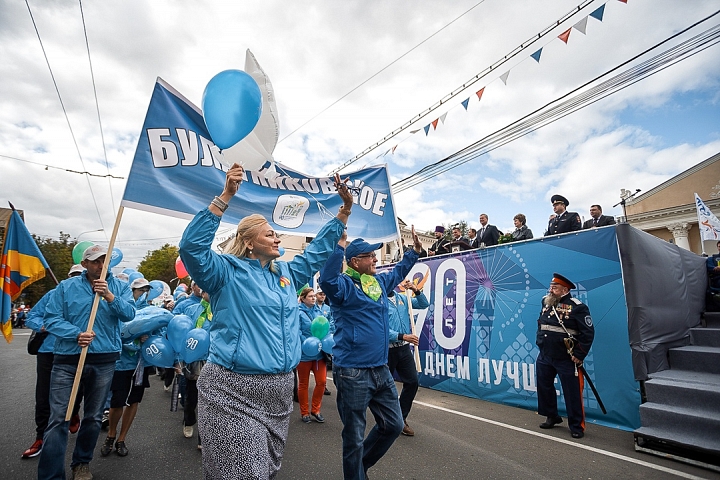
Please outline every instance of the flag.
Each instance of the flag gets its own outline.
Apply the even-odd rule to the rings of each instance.
[[[27,229],[19,214],[13,209],[12,213],[5,230],[5,237],[0,265],[0,285],[2,293],[0,297],[1,326],[3,335],[9,344],[12,340],[12,324],[10,320],[12,304],[19,296],[24,288],[36,281],[44,278],[46,269],[48,265],[35,241]]]
[[[131,208],[188,219],[209,205],[212,199],[223,190],[226,169],[213,154],[214,145],[206,128],[201,110],[159,78],[152,95],[131,167],[121,205]],[[223,216],[223,222],[236,224],[245,216],[255,213],[262,214],[276,231],[301,236],[313,236],[335,215],[342,202],[335,189],[332,177],[311,177],[275,162],[276,174],[270,176],[266,173],[274,167],[264,167],[257,171],[246,171],[243,184]],[[382,242],[394,240],[398,236],[389,178],[386,166],[380,164],[342,175],[349,178],[354,197],[353,219],[348,226],[348,237],[353,238],[362,237],[369,241]]]
[[[697,211],[701,240],[720,240],[720,221],[709,209],[695,192],[695,199]]]

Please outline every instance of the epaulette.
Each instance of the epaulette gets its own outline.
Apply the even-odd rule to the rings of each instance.
[[[579,305],[583,303],[578,299],[574,297],[571,297],[570,300],[574,302],[577,305]]]

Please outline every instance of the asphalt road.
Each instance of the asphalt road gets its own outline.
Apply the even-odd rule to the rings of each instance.
[[[420,388],[409,421],[417,434],[413,437],[400,437],[382,460],[368,472],[372,479],[577,479],[611,479],[720,478],[720,474],[663,458],[634,451],[632,433],[589,424],[584,440],[571,439],[567,428],[558,427],[548,431],[537,428],[543,419],[530,411]],[[196,449],[197,439],[185,439],[182,434],[182,411],[170,412],[170,394],[163,391],[159,377],[153,376],[126,442],[130,452],[126,458],[114,454],[103,458],[98,453],[105,436],[101,433],[91,469],[96,480],[143,480],[201,478],[201,452]],[[0,479],[30,479],[36,477],[37,459],[21,459],[21,453],[35,440],[34,405],[35,358],[26,353],[27,330],[15,331],[14,343],[0,345],[0,408],[3,418],[0,434]],[[342,479],[340,423],[335,404],[334,386],[330,383],[331,396],[325,396],[322,412],[326,419],[325,423],[302,424],[298,408],[293,412],[287,446],[279,479]],[[74,438],[71,434],[66,459],[68,475]]]

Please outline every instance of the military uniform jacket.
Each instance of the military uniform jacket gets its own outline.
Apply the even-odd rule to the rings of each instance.
[[[575,339],[574,356],[581,360],[587,355],[594,339],[594,326],[588,307],[577,299],[568,294],[559,301],[555,308],[555,313],[551,307],[543,306],[538,322],[536,342],[542,354],[547,357],[559,359],[570,359],[564,340],[568,335],[562,328],[558,319],[555,314],[561,319],[566,329],[571,332],[571,336]],[[543,330],[541,325],[547,325],[559,329],[559,331]]]
[[[582,224],[580,216],[577,212],[570,212],[566,211],[561,215],[555,217],[549,221],[546,235],[558,234],[581,230],[582,228]]]

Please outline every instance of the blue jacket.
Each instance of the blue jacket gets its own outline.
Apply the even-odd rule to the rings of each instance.
[[[47,303],[55,292],[54,289],[46,293],[34,306],[27,315],[26,322],[25,321],[26,326],[37,332],[41,332],[43,325],[43,319]],[[54,344],[56,339],[52,334],[48,334],[48,335],[39,349],[37,353],[53,353]]]
[[[198,297],[192,294],[190,296],[182,300],[176,304],[172,311],[172,313],[176,315],[183,314],[187,315],[186,310],[192,307],[199,305],[201,301],[201,297]]]
[[[321,271],[319,282],[322,289],[328,298],[335,323],[336,331],[334,335],[333,364],[348,368],[370,368],[387,364],[389,336],[389,320],[387,291],[394,289],[408,273],[418,258],[418,254],[413,250],[406,253],[401,262],[397,263],[391,271],[381,273],[375,276],[382,290],[382,295],[375,302],[363,292],[360,286],[349,276],[341,273],[344,249],[338,245]]]
[[[141,350],[142,346],[138,337],[135,339],[122,344],[122,348],[120,356],[115,365],[115,371],[122,371],[135,370],[141,357]]]
[[[54,347],[54,355],[78,355],[81,349],[77,342],[78,335],[87,329],[94,297],[94,293],[85,273],[81,275],[63,280],[55,289],[55,294],[48,302],[43,320],[47,330],[57,338]],[[88,349],[88,354],[118,353],[121,351],[120,322],[127,322],[134,318],[136,310],[129,284],[114,277],[109,271],[106,278],[109,290],[116,296],[112,302],[108,302],[101,298],[98,307],[93,329],[96,335]]]
[[[312,336],[311,329],[311,324],[314,319],[322,314],[321,309],[316,306],[310,307],[301,302],[299,305],[300,315],[300,339],[301,345],[308,338]],[[324,357],[321,352],[313,355],[307,355],[302,351],[300,361],[302,362],[319,360]]]
[[[405,294],[396,292],[394,296],[395,301],[389,300],[389,323],[390,327],[389,336],[390,343],[398,342],[398,333],[408,334],[412,333],[407,305],[407,298]],[[424,309],[429,307],[429,303],[422,290],[416,297],[412,298],[412,305],[413,309]]]
[[[263,374],[289,372],[298,364],[301,356],[299,309],[296,292],[299,287],[310,282],[314,273],[324,264],[346,227],[340,220],[333,218],[323,227],[304,253],[290,262],[274,262],[276,272],[271,272],[267,266],[262,267],[259,261],[213,252],[210,248],[221,219],[206,208],[197,214],[186,229],[180,243],[180,254],[187,271],[201,288],[209,293],[213,319],[210,329],[210,351],[208,361],[241,374]]]

